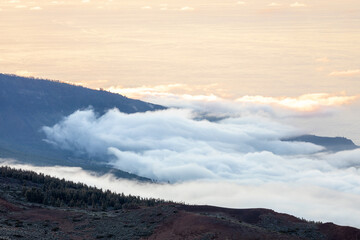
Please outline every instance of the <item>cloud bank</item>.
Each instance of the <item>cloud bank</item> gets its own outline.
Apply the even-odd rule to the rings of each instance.
[[[316,153],[323,148],[309,143],[287,142],[280,140],[299,133],[296,129],[261,117],[245,117],[229,118],[214,122],[202,119],[191,111],[170,109],[162,111],[130,114],[125,114],[114,109],[101,116],[97,116],[92,110],[78,111],[71,115],[55,126],[44,128],[48,141],[61,148],[92,156],[109,156],[111,164],[120,169],[143,176],[163,181],[181,181],[199,179],[242,179],[247,181],[255,175],[262,176],[262,180],[277,178],[280,172],[294,172],[290,169],[301,163],[297,158],[286,163],[288,158]],[[283,169],[277,166],[288,166]]]
[[[54,126],[44,128],[47,137],[47,141],[58,147],[86,155],[107,158],[113,167],[136,174],[161,181],[179,182],[201,180],[208,180],[215,181],[224,180],[244,184],[292,183],[302,185],[307,184],[334,190],[360,194],[360,187],[356,183],[360,182],[359,165],[360,167],[360,150],[347,151],[336,153],[330,153],[322,152],[323,148],[313,144],[302,142],[287,142],[280,139],[300,134],[298,130],[292,127],[275,122],[267,118],[258,116],[252,116],[228,118],[212,122],[201,118],[192,111],[171,109],[162,111],[130,114],[124,114],[115,109],[109,111],[102,116],[97,116],[91,109],[76,112]]]
[[[333,94],[327,93],[311,93],[293,97],[287,96],[273,97],[257,95],[248,95],[240,97],[234,99],[226,97],[221,88],[215,84],[192,87],[184,84],[168,84],[170,85],[146,86],[131,88],[125,88],[111,87],[107,89],[111,92],[118,93],[130,97],[144,100],[159,104],[164,104],[170,107],[188,107],[197,110],[204,109],[204,104],[212,105],[211,110],[213,113],[214,109],[214,105],[222,105],[221,108],[225,109],[224,105],[231,107],[234,111],[239,111],[243,110],[252,104],[253,105],[271,106],[271,108],[284,108],[288,110],[293,110],[299,114],[317,111],[322,111],[329,107],[335,107],[349,104],[359,99],[359,95],[350,95],[350,96],[343,92]],[[203,94],[194,94],[194,90],[203,92]],[[249,107],[254,108],[254,106]]]
[[[129,114],[122,113],[115,109],[110,110],[102,116],[98,115],[91,109],[75,112],[54,126],[49,126],[42,128],[47,137],[46,141],[59,148],[70,150],[77,154],[109,160],[107,164],[119,169],[150,178],[158,180],[160,184],[147,184],[115,179],[112,175],[96,177],[79,169],[73,170],[58,168],[52,170],[46,169],[48,173],[52,171],[62,177],[69,176],[70,180],[81,181],[104,188],[142,196],[160,198],[197,204],[209,204],[235,208],[260,207],[269,208],[313,220],[330,221],[340,224],[360,227],[360,222],[353,213],[360,213],[360,209],[356,203],[360,198],[360,149],[334,153],[324,152],[322,147],[310,143],[281,141],[285,138],[306,133],[295,127],[282,123],[279,119],[288,114],[291,109],[281,113],[267,100],[276,101],[277,106],[283,101],[315,101],[320,103],[321,108],[338,106],[354,99],[345,95],[314,94],[296,98],[268,98],[263,105],[242,99],[236,102],[198,99],[181,103],[194,110],[170,109],[161,111]],[[175,98],[174,103],[181,105],[179,100],[185,98]],[[65,173],[73,171],[80,173]]]

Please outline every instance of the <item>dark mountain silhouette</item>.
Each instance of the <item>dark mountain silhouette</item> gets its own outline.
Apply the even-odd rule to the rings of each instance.
[[[312,143],[321,146],[322,146],[327,150],[325,151],[339,152],[337,151],[351,150],[359,148],[359,146],[355,145],[352,140],[342,137],[324,137],[313,135],[301,135],[303,136],[298,136],[290,138],[284,139],[282,140],[287,141],[307,142]]]
[[[165,107],[137,100],[133,100],[118,94],[86,88],[56,81],[21,77],[13,75],[0,74],[0,157],[13,157],[27,162],[44,165],[49,164],[74,165],[74,163],[86,166],[86,169],[95,170],[99,170],[95,160],[92,162],[88,159],[75,159],[71,152],[61,151],[53,148],[43,141],[45,135],[40,129],[44,126],[51,126],[59,122],[62,118],[71,114],[77,110],[92,107],[97,114],[102,114],[109,109],[117,108],[122,112],[129,113],[142,112],[161,109]],[[105,167],[104,171],[110,170]]]

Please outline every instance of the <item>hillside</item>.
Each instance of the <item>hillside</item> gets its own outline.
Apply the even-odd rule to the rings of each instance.
[[[338,151],[351,150],[359,148],[358,146],[354,144],[352,140],[342,137],[324,137],[313,135],[301,135],[303,136],[298,136],[286,139],[283,140],[286,141],[307,142],[312,143],[321,146],[323,146],[326,150],[327,151],[337,152]]]
[[[39,79],[21,77],[12,75],[0,74],[0,157],[11,157],[16,158],[28,163],[44,165],[52,165],[56,164],[65,165],[74,165],[83,167],[90,170],[97,170],[107,172],[109,169],[101,165],[101,170],[97,164],[99,159],[80,159],[69,152],[56,149],[43,141],[45,134],[41,131],[41,127],[46,126],[51,126],[57,123],[64,117],[69,115],[77,110],[91,107],[100,115],[109,109],[117,108],[122,112],[129,113],[150,111],[164,108],[165,107],[127,98],[118,94],[114,94],[106,91],[101,91],[54,81]]]
[[[338,226],[331,223],[318,223],[306,221],[286,214],[277,213],[268,209],[231,209],[208,206],[187,205],[152,199],[147,199],[104,191],[81,184],[58,179],[27,171],[21,171],[1,166],[0,171],[0,235],[2,239],[159,239],[237,239],[248,240],[253,239],[282,240],[307,240],[336,240],[340,239],[345,240],[356,239],[360,234],[360,230],[355,228]],[[55,202],[51,200],[52,196],[57,196]],[[89,199],[88,203],[80,199]],[[42,196],[42,201],[35,196]],[[46,202],[44,196],[48,196]]]

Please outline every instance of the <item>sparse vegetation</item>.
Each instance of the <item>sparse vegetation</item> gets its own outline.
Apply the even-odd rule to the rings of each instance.
[[[117,209],[135,209],[144,206],[155,206],[163,203],[166,201],[160,199],[144,198],[136,196],[120,194],[115,193],[108,190],[104,191],[95,187],[91,187],[81,183],[76,183],[56,178],[46,175],[24,170],[11,168],[3,165],[0,169],[1,177],[16,179],[22,182],[22,195],[26,200],[30,202],[59,207],[66,207],[89,208],[100,210]]]
[[[360,234],[360,230],[354,228],[337,226],[330,223],[318,223],[307,221],[285,214],[280,214],[268,209],[231,209],[208,206],[196,206],[165,202],[164,200],[148,199],[105,191],[79,183],[72,182],[29,171],[19,170],[4,166],[0,168],[0,238],[7,239],[19,238],[28,240],[37,239],[117,239],[121,240],[134,239],[235,239],[240,239],[297,240],[301,239],[316,240],[339,239],[356,239]]]

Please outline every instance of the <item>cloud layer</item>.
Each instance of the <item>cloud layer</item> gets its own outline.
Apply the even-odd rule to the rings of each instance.
[[[227,105],[243,103],[247,104],[270,105],[277,107],[285,108],[300,112],[309,112],[321,110],[327,107],[333,107],[340,106],[352,103],[359,98],[359,95],[348,96],[343,92],[334,94],[324,93],[312,93],[301,95],[297,97],[284,96],[272,97],[257,95],[246,95],[232,100],[231,98],[222,97],[222,89],[218,85],[214,84],[199,86],[186,86],[188,85],[177,83],[179,84],[160,85],[152,87],[147,86],[132,88],[123,88],[111,87],[107,89],[111,92],[118,93],[127,96],[131,98],[135,98],[160,104],[164,104],[170,107],[183,107],[185,102],[187,102],[193,106],[195,102],[202,103],[207,102],[220,103],[222,102]],[[198,95],[192,93],[198,90],[200,89],[206,94]],[[240,107],[244,110],[244,105]]]
[[[309,184],[334,190],[360,194],[360,187],[355,183],[360,182],[359,168],[360,164],[360,150],[347,151],[334,154],[321,152],[322,147],[308,143],[300,142],[286,142],[280,140],[293,135],[301,134],[298,130],[263,117],[253,116],[228,118],[213,122],[203,119],[191,111],[170,109],[162,111],[131,114],[125,114],[114,109],[101,116],[97,116],[92,110],[78,111],[71,115],[55,126],[44,128],[48,141],[58,147],[90,156],[98,156],[109,159],[109,163],[119,169],[161,181],[180,182],[203,179],[210,180],[224,180],[244,184],[290,183],[303,185]]]
[[[360,201],[360,149],[335,153],[324,152],[322,147],[305,142],[285,142],[280,139],[306,133],[278,120],[282,117],[291,115],[291,109],[279,114],[279,109],[268,103],[262,105],[257,103],[242,101],[235,102],[225,101],[208,101],[191,99],[181,103],[194,110],[174,109],[152,112],[125,114],[113,109],[100,117],[90,109],[75,112],[54,126],[43,127],[48,142],[57,147],[70,150],[80,155],[100,157],[116,168],[160,181],[160,184],[146,184],[115,179],[111,174],[99,178],[79,169],[55,168],[47,171],[62,177],[68,175],[70,180],[80,181],[117,191],[149,197],[162,198],[196,204],[211,204],[220,206],[241,208],[252,207],[265,207],[313,220],[330,221],[340,224],[360,227],[360,221],[355,216],[360,210],[356,202]],[[328,107],[326,103],[337,105],[337,101],[350,100],[347,96],[321,95],[305,96],[299,100],[309,99],[320,101],[322,107]],[[178,97],[172,102],[181,105]],[[296,100],[298,98],[288,98],[281,101]],[[296,118],[309,119],[300,114]],[[79,172],[79,174],[66,173],[66,171]],[[204,113],[200,109],[209,110]],[[281,99],[270,98],[273,101]]]

